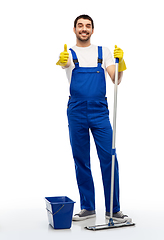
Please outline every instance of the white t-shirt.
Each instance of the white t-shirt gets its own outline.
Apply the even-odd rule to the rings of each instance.
[[[97,67],[98,55],[98,46],[92,45],[88,46],[90,47],[81,47],[73,46],[72,48],[75,52],[77,56],[79,62],[79,66],[82,67]],[[105,72],[105,78],[106,76],[106,68],[111,65],[114,65],[114,59],[110,51],[107,47],[102,47],[102,51],[103,59],[102,68],[104,68]],[[75,65],[74,65],[71,51],[69,49],[69,57],[71,61],[71,63],[69,67],[67,68],[65,68],[67,77],[70,84],[71,82],[72,70],[74,69]]]

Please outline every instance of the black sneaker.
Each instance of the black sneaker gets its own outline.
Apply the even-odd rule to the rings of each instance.
[[[132,222],[132,219],[130,218],[126,215],[125,215],[120,211],[116,213],[113,213],[113,215],[112,219],[119,222]],[[106,212],[106,219],[110,219],[110,212]]]
[[[91,218],[94,218],[96,215],[95,210],[91,211],[89,211],[85,209],[84,209],[82,210],[81,210],[79,214],[76,214],[74,215],[72,220],[75,221],[79,221]]]

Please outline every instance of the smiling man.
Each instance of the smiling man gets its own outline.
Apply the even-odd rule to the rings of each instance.
[[[97,152],[100,162],[104,191],[106,211],[106,218],[109,219],[110,215],[110,199],[111,177],[111,172],[112,156],[111,152],[112,148],[112,128],[110,123],[108,105],[106,95],[106,76],[108,73],[114,84],[115,76],[115,66],[113,57],[110,51],[107,47],[96,46],[91,43],[91,37],[94,32],[94,24],[92,18],[87,15],[81,15],[75,19],[73,30],[76,36],[76,45],[71,48],[68,53],[66,44],[63,51],[60,55],[59,61],[56,63],[66,70],[66,74],[70,84],[70,94],[67,111],[69,127],[70,139],[75,166],[77,181],[80,195],[81,211],[73,217],[73,220],[83,220],[94,217],[96,216],[95,205],[95,190],[90,165],[90,132],[92,133],[96,146]],[[117,157],[115,157],[115,176],[113,210],[113,219],[123,222],[129,217],[120,211],[119,192],[119,174]],[[123,58],[123,51],[115,46],[114,54],[114,58],[119,58],[119,65],[118,84],[120,84],[122,78],[123,72],[126,68]]]
[[[88,22],[88,19],[77,19],[77,21],[75,21],[74,32],[75,33],[78,40],[79,40],[79,44],[77,45],[81,45],[80,43],[88,42],[84,45],[86,46],[90,46],[90,40],[89,42],[91,35],[92,35],[94,30],[93,22],[92,19],[90,23],[90,19]],[[83,43],[82,46],[83,48]]]

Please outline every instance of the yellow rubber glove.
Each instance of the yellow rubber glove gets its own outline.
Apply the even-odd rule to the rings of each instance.
[[[125,62],[123,58],[123,55],[124,53],[122,49],[117,47],[117,45],[115,45],[114,54],[114,58],[119,58],[118,72],[121,72],[127,69],[126,66]]]
[[[67,50],[67,46],[65,43],[64,47],[64,51],[60,53],[59,61],[55,64],[57,65],[64,66],[67,64],[69,56],[69,54]]]

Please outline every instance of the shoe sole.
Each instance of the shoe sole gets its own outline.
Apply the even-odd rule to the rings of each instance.
[[[83,217],[73,217],[72,221],[82,221],[87,219],[96,217],[96,214],[92,215],[91,215]]]

